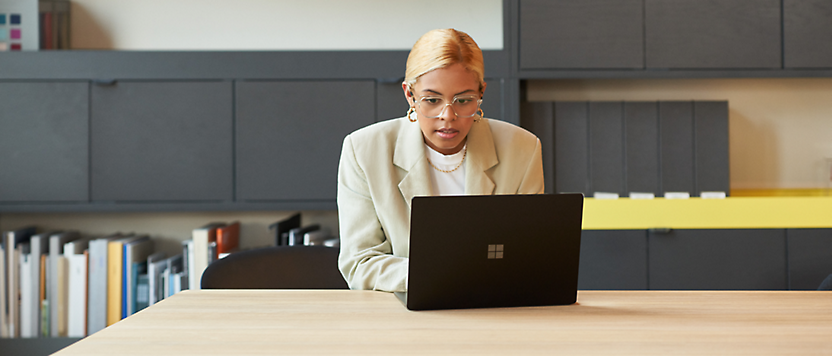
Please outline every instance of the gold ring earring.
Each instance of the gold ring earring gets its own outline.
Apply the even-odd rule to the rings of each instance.
[[[478,112],[479,110],[478,114],[480,118],[474,121],[477,122],[484,118],[484,113],[481,107],[480,109],[479,107]]]
[[[408,118],[410,122],[416,122],[417,120],[412,118],[412,115],[415,111],[415,107],[411,106],[408,110],[406,115]]]

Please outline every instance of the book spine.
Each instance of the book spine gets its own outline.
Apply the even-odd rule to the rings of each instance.
[[[122,244],[116,241],[108,242],[108,247],[107,300],[107,326],[114,324],[121,319],[121,297],[122,287],[121,289],[122,263],[123,258],[122,253]]]

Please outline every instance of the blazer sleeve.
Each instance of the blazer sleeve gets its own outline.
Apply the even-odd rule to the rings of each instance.
[[[406,290],[406,283],[408,262],[406,258],[393,256],[391,243],[384,233],[376,209],[384,209],[375,206],[365,172],[358,163],[351,136],[347,136],[344,141],[338,171],[338,189],[337,198],[341,247],[339,258],[339,268],[351,289],[367,289],[393,292]]]
[[[536,143],[529,161],[526,165],[524,175],[518,190],[518,194],[544,194],[544,178],[542,162],[542,150],[540,140],[535,137]]]

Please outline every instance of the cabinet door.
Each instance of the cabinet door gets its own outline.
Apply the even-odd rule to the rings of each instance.
[[[784,67],[789,68],[832,68],[832,19],[832,3],[828,0],[783,0],[784,50]]]
[[[232,88],[230,82],[144,82],[120,81],[112,85],[94,85],[92,89],[92,199],[98,201],[227,201],[233,199],[232,172]]]
[[[236,174],[237,200],[273,200],[335,201],[339,159],[344,137],[351,132],[375,121],[375,81],[280,81],[258,82],[236,82]]]
[[[787,288],[786,241],[785,230],[781,229],[715,230],[703,229],[701,230],[675,230],[665,233],[651,231],[648,238],[649,260],[649,288],[655,290],[676,290],[683,289],[706,290],[783,290]]]
[[[50,83],[6,82],[0,84],[0,202],[36,202],[89,201],[89,122],[89,82],[60,82]]]
[[[823,280],[832,273],[832,229],[787,229],[788,240],[789,290],[817,290]]]
[[[611,290],[646,290],[648,286],[647,279],[647,230],[582,230],[578,288],[584,290],[590,289]]]
[[[781,68],[781,47],[780,0],[645,0],[646,60],[646,68]]]
[[[525,0],[520,2],[520,69],[567,69],[632,68],[640,69],[644,67],[643,10],[642,0],[623,0],[617,1],[595,0]]]

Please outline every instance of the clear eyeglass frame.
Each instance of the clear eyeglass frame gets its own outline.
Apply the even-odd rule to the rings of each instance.
[[[476,116],[483,100],[477,95],[472,94],[470,95],[461,95],[455,96],[450,103],[440,104],[430,104],[433,105],[442,105],[442,108],[436,116],[430,116],[425,114],[423,109],[422,115],[427,118],[433,119],[441,117],[449,105],[456,116],[463,118],[467,118]],[[468,115],[460,115],[457,109],[454,105],[465,99],[469,99],[476,102],[476,106],[474,109],[472,114]],[[420,96],[416,101],[418,106],[422,109],[422,102],[433,99],[439,100],[443,102],[447,102],[442,96]]]

